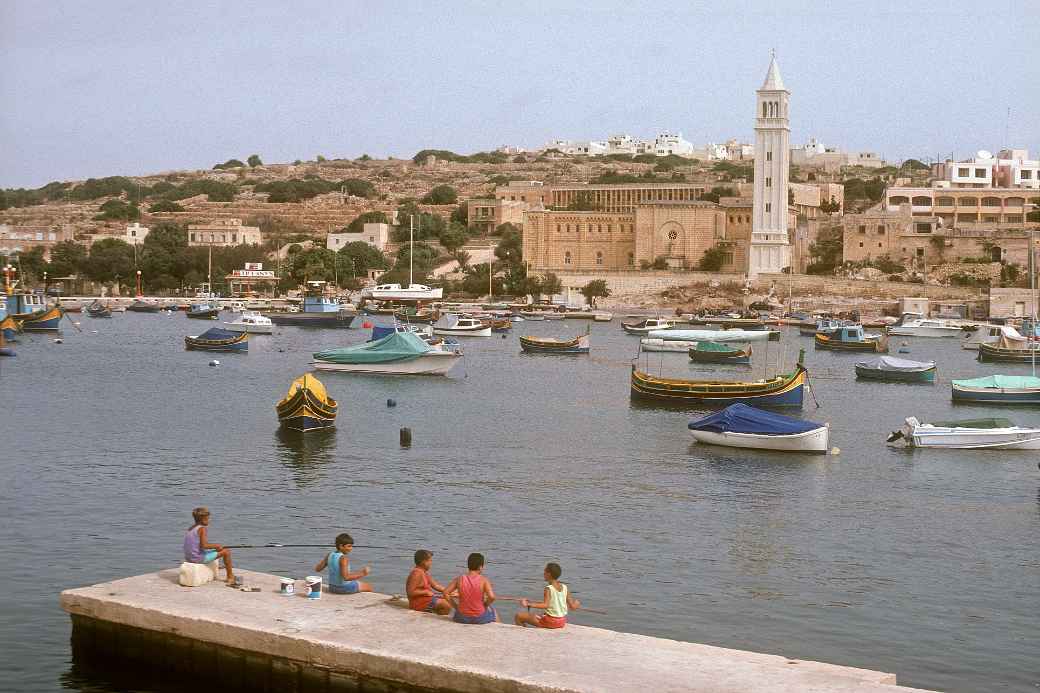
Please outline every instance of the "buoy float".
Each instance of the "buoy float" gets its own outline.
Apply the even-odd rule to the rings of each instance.
[[[840,448],[836,447],[832,447],[830,455],[831,454],[832,456],[836,456],[840,454]]]
[[[397,402],[393,399],[387,399],[386,404],[387,407],[390,408],[396,407]]]
[[[63,343],[63,339],[59,338],[56,338],[52,341],[56,344],[61,344]]]
[[[367,329],[371,329],[373,326],[372,322],[366,321],[362,323],[362,328]]]
[[[214,367],[221,365],[219,360],[212,360],[209,362],[209,366]]]
[[[400,429],[400,447],[411,447],[412,437],[410,428],[404,427]]]

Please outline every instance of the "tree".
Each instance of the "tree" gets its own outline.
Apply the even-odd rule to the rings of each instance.
[[[350,224],[343,230],[348,233],[359,233],[363,232],[365,223],[389,223],[389,220],[385,213],[380,211],[369,211],[361,214],[349,223]]]
[[[393,239],[396,243],[408,243],[410,231],[409,217],[414,217],[414,237],[416,241],[432,238],[439,238],[447,226],[442,217],[426,212],[422,212],[414,199],[405,199],[399,206],[397,211],[399,223]]]
[[[725,250],[721,247],[717,245],[706,250],[704,254],[698,263],[698,269],[704,271],[718,271],[722,269],[725,257]]]
[[[920,170],[929,171],[930,167],[919,160],[911,158],[904,161],[900,167],[901,170],[904,169],[911,171]]]
[[[162,200],[152,205],[149,209],[150,213],[178,212],[185,211],[183,207],[175,202],[168,200]]]
[[[87,258],[87,250],[83,245],[67,239],[58,243],[51,248],[50,261],[48,268],[49,275],[55,277],[62,277],[74,275],[81,272]]]
[[[117,199],[113,199],[107,201],[100,206],[100,213],[93,218],[96,220],[124,220],[128,221],[135,220],[140,218],[140,211],[136,204],[129,204]]]
[[[714,186],[710,191],[702,194],[699,199],[703,201],[718,203],[721,197],[735,197],[736,193],[733,188],[722,186]]]
[[[153,227],[142,243],[139,257],[144,280],[150,288],[175,288],[167,285],[171,277],[177,280],[178,285],[183,280],[189,269],[188,239],[186,229],[175,222],[161,222]],[[165,277],[161,282],[159,277]],[[201,269],[206,270],[205,265]]]
[[[235,168],[241,168],[247,166],[242,161],[235,159],[230,159],[222,164],[217,164],[212,167],[216,170],[221,170]]]
[[[388,265],[386,259],[381,252],[369,244],[360,241],[356,241],[347,244],[338,251],[337,265],[339,277],[342,281],[345,275],[351,278],[366,276],[369,269],[386,269]]]
[[[810,244],[809,251],[811,261],[806,270],[807,274],[830,274],[842,262],[843,248],[843,231],[840,224],[831,223],[820,228],[816,241]]]
[[[98,282],[110,283],[122,280],[128,283],[135,271],[134,262],[134,248],[123,240],[112,238],[104,238],[93,243],[90,249],[88,258],[84,268],[86,275],[91,279]]]
[[[841,206],[832,195],[829,202],[825,201],[821,202],[820,207],[820,211],[828,214],[833,213],[840,211]]]
[[[611,293],[604,279],[598,279],[589,281],[581,290],[582,294],[593,309],[596,304],[596,298],[603,297],[609,297]]]
[[[262,166],[263,162],[258,154],[253,154],[248,157],[247,161],[248,167],[255,167]]]
[[[469,266],[469,262],[471,258],[471,254],[469,252],[462,250],[456,250],[451,256],[458,262],[459,270],[465,272]]]
[[[17,256],[17,264],[21,276],[25,283],[32,283],[36,281],[42,280],[43,273],[48,270],[48,266],[44,258],[44,247],[38,246],[27,250],[19,252]]]
[[[456,223],[451,223],[440,236],[440,244],[447,250],[449,254],[452,254],[464,245],[468,239],[468,235],[464,226],[461,226]]]
[[[555,273],[548,272],[541,278],[541,292],[549,296],[550,298],[555,295],[562,293],[563,289],[562,282]]]
[[[512,224],[507,222],[498,226],[495,231],[502,237],[494,252],[496,257],[508,266],[517,265],[522,263],[522,233],[519,228]]]
[[[489,286],[495,294],[500,294],[504,293],[503,280],[499,277],[494,277],[490,280],[491,284],[489,284],[489,273],[491,270],[488,263],[482,263],[472,266],[468,269],[462,283],[463,291],[468,294],[478,296],[487,295]]]
[[[460,204],[451,213],[449,221],[455,223],[460,224],[465,227],[468,227],[468,209],[466,204]]]
[[[452,187],[448,185],[437,185],[431,191],[421,199],[422,204],[437,205],[455,204],[457,201],[457,191]]]

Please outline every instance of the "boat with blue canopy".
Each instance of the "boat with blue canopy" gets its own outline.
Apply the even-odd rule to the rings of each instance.
[[[220,307],[206,303],[196,303],[190,305],[186,313],[186,317],[198,319],[211,319],[215,320],[219,318]]]
[[[742,403],[737,403],[699,420],[688,423],[688,427],[695,439],[701,443],[733,447],[774,450],[779,451],[825,453],[829,450],[829,426],[762,410]]]
[[[445,375],[462,356],[462,351],[456,346],[443,343],[429,344],[417,335],[409,331],[396,331],[380,339],[352,346],[322,351],[313,353],[314,360],[311,365],[318,370],[327,371],[352,372],[384,374],[438,375]]]
[[[248,341],[249,333],[241,332],[236,332],[214,327],[197,336],[188,336],[184,338],[186,348],[190,350],[197,350],[221,352],[244,352],[248,350]]]
[[[953,380],[951,384],[953,402],[965,402],[999,404],[1040,404],[1040,377],[1028,376],[993,375],[974,379]]]
[[[919,383],[934,383],[936,378],[936,366],[935,361],[921,362],[888,356],[880,356],[867,361],[858,362],[855,366],[855,371],[858,378],[890,382]]]

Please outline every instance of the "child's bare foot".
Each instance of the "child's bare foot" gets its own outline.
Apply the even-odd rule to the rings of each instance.
[[[229,585],[233,585],[235,582],[235,577],[232,575],[228,575],[225,581],[225,583]]]

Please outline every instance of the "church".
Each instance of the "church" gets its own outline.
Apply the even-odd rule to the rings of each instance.
[[[788,228],[794,224],[788,203],[789,153],[789,99],[774,55],[756,99],[754,181],[751,192],[751,197],[722,198],[716,203],[697,199],[707,187],[702,183],[658,183],[585,186],[582,193],[593,201],[608,201],[604,211],[572,211],[560,209],[556,193],[550,185],[539,189],[538,205],[523,214],[523,254],[532,271],[588,271],[644,269],[651,266],[682,270],[695,270],[708,251],[717,248],[721,256],[721,272],[745,274],[752,278],[761,273],[778,273],[791,264]],[[566,192],[573,195],[575,186],[567,186]]]

